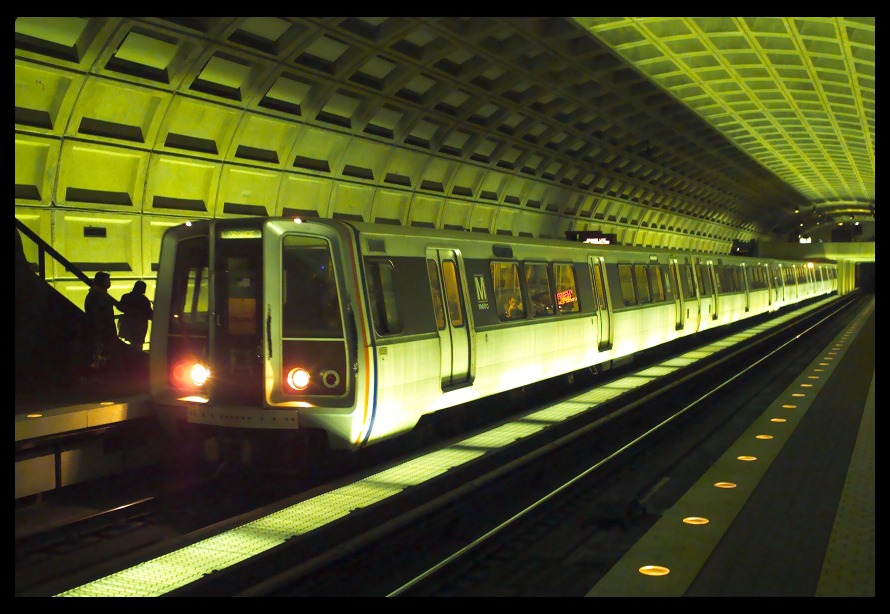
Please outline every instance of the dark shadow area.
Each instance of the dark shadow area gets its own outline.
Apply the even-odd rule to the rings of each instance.
[[[106,372],[97,381],[89,372],[90,353],[85,333],[86,320],[84,311],[50,285],[43,274],[47,255],[61,262],[70,270],[75,267],[29,230],[20,232],[17,219],[14,291],[15,315],[15,400],[17,412],[25,409],[70,405],[148,393],[148,353],[117,340],[111,350],[112,360]],[[37,264],[26,261],[20,240],[37,243],[39,255]],[[74,274],[86,284],[91,280],[78,269]]]

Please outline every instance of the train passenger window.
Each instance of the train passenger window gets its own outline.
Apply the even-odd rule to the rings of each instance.
[[[458,276],[456,263],[452,260],[442,260],[442,274],[443,278],[446,302],[448,309],[448,313],[452,327],[462,327],[464,324],[464,317],[461,298],[461,290]]]
[[[427,269],[431,295],[436,321],[437,330],[443,330],[445,327],[445,321],[444,306],[441,295],[440,284],[437,261],[432,259],[427,259]]]
[[[636,281],[638,302],[641,304],[647,304],[652,302],[649,280],[648,269],[647,265],[642,264],[634,265],[634,276]]]
[[[389,260],[377,259],[368,259],[366,263],[368,296],[371,308],[371,316],[378,334],[385,335],[399,333],[403,327],[396,297],[394,274],[394,265]]]
[[[571,313],[578,312],[580,308],[578,302],[574,271],[572,264],[561,264],[555,263],[553,267],[556,289],[557,308],[559,313]]]
[[[724,265],[715,266],[717,290],[719,292],[730,292],[732,289],[729,267]]]
[[[637,305],[637,301],[633,279],[634,273],[632,264],[618,264],[618,275],[622,294],[623,304],[627,306]]]
[[[659,266],[661,270],[661,275],[663,282],[664,293],[665,295],[665,300],[672,301],[676,299],[677,297],[675,293],[674,282],[674,273],[671,269],[670,265],[663,264]]]
[[[531,306],[531,312],[536,317],[546,316],[555,314],[553,294],[551,287],[549,270],[547,265],[543,263],[525,263],[524,268],[526,286]]]
[[[702,295],[706,296],[712,294],[712,286],[709,273],[707,269],[707,265],[703,263],[699,263],[695,266],[696,276]]]
[[[523,304],[518,264],[516,262],[492,261],[490,265],[494,287],[496,304],[498,308],[499,317],[501,321],[507,320],[522,319],[526,318],[526,312]]]
[[[689,265],[683,264],[681,266],[683,273],[683,277],[685,285],[685,295],[688,300],[696,297],[695,285],[691,268]]]
[[[661,266],[657,264],[649,264],[649,273],[653,302],[660,302],[665,300],[665,282]]]

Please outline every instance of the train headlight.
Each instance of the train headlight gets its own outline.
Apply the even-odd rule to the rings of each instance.
[[[200,387],[204,385],[210,376],[210,372],[208,368],[200,364],[194,364],[190,371],[190,379],[194,385]]]
[[[211,373],[209,369],[204,365],[200,363],[192,361],[182,361],[173,366],[171,376],[172,382],[177,388],[184,389],[193,389],[202,387],[210,377]]]
[[[305,369],[299,368],[294,368],[289,371],[286,378],[288,386],[297,391],[301,391],[307,388],[310,382],[310,374]]]

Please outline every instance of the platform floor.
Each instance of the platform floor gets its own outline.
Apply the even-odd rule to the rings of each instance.
[[[875,597],[875,314],[873,298],[849,327],[842,332],[763,415],[674,506],[670,509],[590,591],[587,596],[784,597]],[[698,525],[692,518],[706,518],[709,522]]]

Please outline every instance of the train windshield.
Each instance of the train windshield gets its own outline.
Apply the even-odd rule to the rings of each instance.
[[[325,240],[319,238],[290,235],[285,237],[283,247],[282,329],[284,338],[342,338],[342,322],[333,265],[329,246]]]

